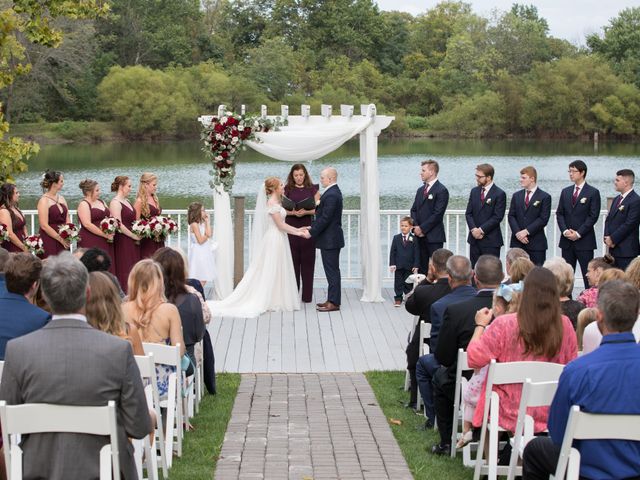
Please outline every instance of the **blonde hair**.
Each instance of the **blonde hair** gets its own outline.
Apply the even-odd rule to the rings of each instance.
[[[137,196],[141,202],[141,217],[149,217],[150,211],[148,201],[147,185],[155,181],[159,178],[153,173],[146,172],[141,175]],[[155,193],[151,195],[155,202],[157,207],[160,208],[159,199]]]
[[[268,196],[274,193],[282,183],[280,179],[277,177],[267,177],[264,182],[266,195]]]
[[[603,271],[598,280],[598,289],[605,283],[609,281],[616,280],[626,280],[626,276],[624,271],[620,269],[616,268],[610,268]]]
[[[555,276],[560,297],[568,297],[570,296],[574,286],[574,269],[561,257],[555,257],[546,261],[542,267],[549,269]]]
[[[625,276],[626,280],[640,290],[640,257],[635,257],[627,267],[625,272]]]
[[[88,322],[95,328],[102,331],[116,336],[123,337],[126,335],[126,326],[121,306],[121,299],[118,290],[113,282],[106,273],[97,271],[89,273],[89,278],[90,294],[87,301],[86,308],[86,314]]]
[[[164,283],[162,270],[159,264],[150,259],[145,259],[138,262],[131,271],[128,278],[128,292],[129,300],[133,305],[137,316],[131,320],[139,329],[145,329],[151,322],[152,314],[158,306],[167,302],[164,292]]]
[[[517,283],[525,279],[528,274],[535,266],[529,259],[523,257],[519,257],[514,260],[510,265],[509,273],[511,283]]]
[[[583,339],[585,328],[590,324],[597,320],[597,314],[596,316],[597,308],[585,308],[578,313],[576,330],[578,349],[580,352],[583,348]]]

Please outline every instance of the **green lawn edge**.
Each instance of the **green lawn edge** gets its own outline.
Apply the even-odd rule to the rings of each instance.
[[[185,434],[183,442],[183,457],[174,457],[172,467],[169,472],[169,480],[188,480],[213,478],[218,459],[241,379],[241,375],[234,373],[218,373],[216,377],[217,395],[205,394],[200,404],[200,411],[190,420],[195,429]]]
[[[405,371],[371,371],[364,373],[367,379],[399,445],[404,457],[415,480],[439,480],[443,479],[452,480],[462,479],[467,480],[473,478],[473,470],[462,466],[461,455],[456,458],[437,456],[430,453],[430,447],[439,441],[439,436],[436,430],[423,431],[419,429],[424,423],[424,416],[414,414],[412,409],[404,408],[404,403],[408,402],[408,393],[403,390]],[[397,425],[390,422],[390,419],[399,420],[401,424]]]

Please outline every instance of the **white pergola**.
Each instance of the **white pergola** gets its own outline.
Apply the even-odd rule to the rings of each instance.
[[[259,152],[277,160],[295,162],[315,161],[336,149],[357,134],[360,139],[360,167],[361,205],[360,238],[363,291],[361,302],[382,302],[382,257],[380,237],[380,217],[378,171],[378,137],[382,130],[388,127],[395,117],[377,115],[375,104],[360,105],[360,115],[355,115],[353,105],[341,105],[340,115],[332,115],[332,105],[321,105],[321,115],[310,115],[310,105],[302,105],[300,115],[289,115],[289,107],[283,104],[279,117],[289,123],[278,131],[256,134],[260,142],[245,142],[249,146]],[[219,297],[224,298],[233,290],[233,276],[234,248],[230,196],[219,187],[213,191],[215,213],[214,222],[214,235],[218,246],[216,258],[218,273],[216,291]],[[204,126],[211,123],[212,115],[204,115],[197,118]],[[261,117],[274,119],[278,117],[267,114],[267,107],[263,105],[261,109]],[[218,117],[222,117],[227,109],[222,104],[218,110]],[[243,105],[241,113],[246,111]]]

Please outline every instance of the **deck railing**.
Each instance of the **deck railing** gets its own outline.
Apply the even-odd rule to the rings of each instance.
[[[345,247],[341,254],[341,272],[344,281],[356,281],[361,279],[360,250],[360,210],[344,210],[342,223],[345,237]],[[464,210],[447,210],[444,221],[448,239],[444,246],[456,254],[469,255],[469,246],[467,242],[468,229]],[[400,219],[408,213],[404,210],[380,210],[380,231],[384,280],[391,280],[393,276],[388,269],[389,250],[393,236],[399,232]],[[166,243],[170,246],[177,246],[188,252],[189,246],[188,236],[187,213],[186,209],[164,209],[163,214],[172,216],[178,223],[178,232],[170,237]],[[561,233],[556,224],[555,209],[545,230],[549,245],[547,258],[560,255],[560,250],[557,246]],[[37,210],[24,210],[30,234],[38,229]],[[247,210],[245,214],[245,239],[250,239],[254,210]],[[602,210],[596,228],[596,237],[603,239],[604,221],[608,211]],[[511,233],[508,227],[506,214],[502,224],[504,243],[508,246]],[[316,278],[325,278],[319,255],[316,264]],[[245,241],[244,257],[246,270],[250,260],[249,241]],[[604,243],[599,243],[596,256],[601,255],[605,250]],[[71,220],[76,223],[76,211],[72,210],[70,214]],[[502,248],[503,261],[507,248]],[[213,209],[208,212],[213,214]]]

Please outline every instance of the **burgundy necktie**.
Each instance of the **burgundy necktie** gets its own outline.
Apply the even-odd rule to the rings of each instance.
[[[579,195],[580,188],[576,186],[572,198],[572,206],[575,206],[576,203]]]
[[[621,194],[618,198],[615,209],[618,210],[623,200],[623,198]]]
[[[481,194],[480,196],[481,204],[484,204],[485,198],[485,187],[481,188]]]
[[[403,235],[403,246],[406,246],[407,242],[406,236]]]
[[[424,198],[427,198],[429,190],[430,187],[428,183],[426,183],[424,188],[423,193]]]
[[[531,192],[528,190],[526,191],[525,200],[525,206],[527,209],[529,205],[530,195]]]

